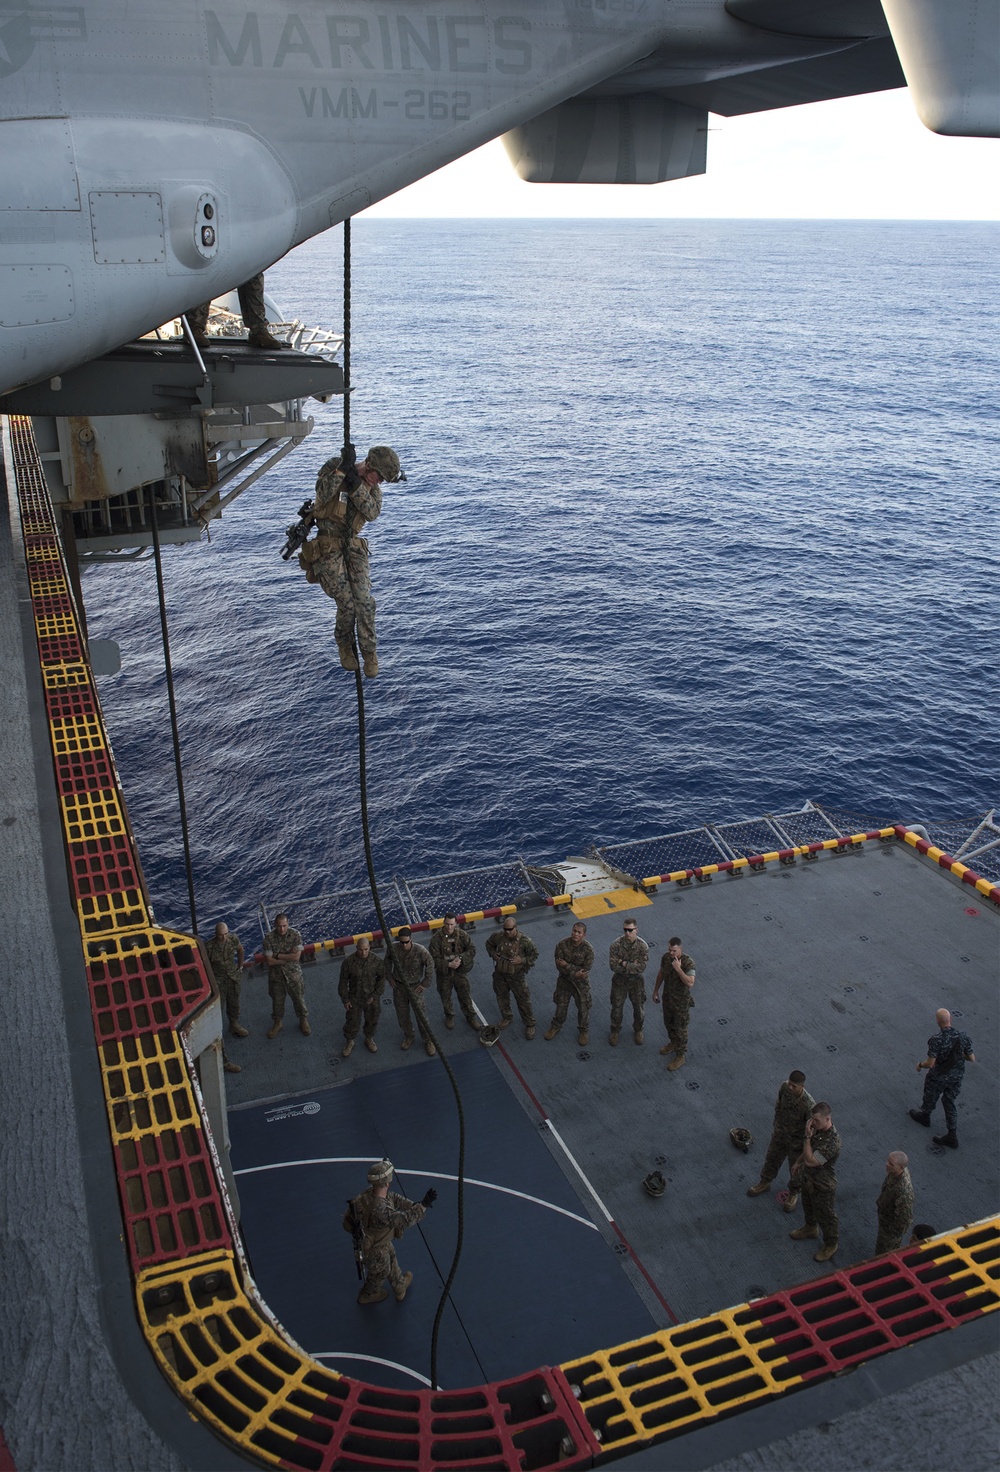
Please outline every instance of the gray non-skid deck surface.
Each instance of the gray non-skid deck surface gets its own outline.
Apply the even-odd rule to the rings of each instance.
[[[411,1388],[429,1373],[429,1334],[455,1245],[458,1125],[451,1088],[442,1068],[425,1059],[425,1066],[347,1082],[285,1107],[261,1106],[231,1115],[232,1151],[243,1204],[242,1225],[256,1280],[269,1306],[302,1346],[334,1368],[380,1384]],[[622,1341],[649,1334],[656,1325],[629,1285],[609,1244],[581,1212],[576,1196],[484,1050],[454,1060],[467,1119],[464,1249],[440,1336],[438,1381],[448,1389],[519,1376],[541,1363],[555,1363],[589,1351],[603,1336]],[[346,1200],[364,1188],[365,1162],[387,1154],[400,1174],[395,1188],[417,1200],[433,1184],[440,1199],[397,1248],[401,1263],[415,1275],[406,1301],[359,1307],[350,1238],[340,1228]]]
[[[525,911],[518,919],[542,953],[529,979],[539,1026],[536,1040],[527,1043],[517,1020],[503,1035],[503,1045],[680,1321],[821,1275],[812,1244],[792,1242],[787,1234],[802,1218],[783,1214],[775,1196],[747,1199],[768,1142],[775,1090],[792,1068],[803,1068],[811,1094],[829,1100],[844,1145],[838,1166],[841,1245],[834,1267],[870,1257],[877,1234],[874,1205],[890,1149],[909,1152],[918,1217],[943,1230],[992,1214],[998,1208],[997,957],[998,916],[988,903],[897,845],[865,848],[685,889],[669,886],[634,912],[652,953],[646,991],[671,934],[678,933],[698,966],[687,1065],[671,1075],[657,1049],[665,1039],[659,1009],[647,1004],[645,1045],[634,1046],[628,1020],[616,1049],[607,1045],[608,945],[622,929],[620,912],[587,921],[597,957],[592,979],[595,1003],[587,1058],[577,1046],[573,1015],[555,1042],[541,1038],[552,1014],[553,948],[574,920],[566,911]],[[275,1043],[262,1040],[267,1016],[263,980],[251,979],[245,1017],[255,1036],[226,1046],[246,1067],[228,1080],[231,1102],[298,1092],[340,1079],[425,1062],[418,1047],[402,1056],[392,1006],[384,1006],[376,1058],[357,1048],[349,1061],[338,1060],[342,1014],[335,992],[337,965],[323,962],[305,973],[315,1035],[302,1039],[291,1017]],[[911,1122],[906,1111],[920,1102],[923,1076],[916,1073],[940,1005],[949,1005],[979,1051],[960,1096],[960,1150],[935,1148],[930,1137],[945,1127],[939,1106],[931,1132]],[[480,922],[472,987],[486,1017],[497,1016],[484,940],[492,926]],[[644,1195],[641,1179],[662,1158],[669,1189],[660,1201]],[[475,1036],[460,1019],[454,1033],[440,1032],[448,1048],[476,1049]],[[749,1126],[756,1143],[746,1157],[728,1139],[732,1125]],[[526,1100],[497,1049],[493,1060]],[[432,1023],[442,1027],[436,995],[429,1006]]]

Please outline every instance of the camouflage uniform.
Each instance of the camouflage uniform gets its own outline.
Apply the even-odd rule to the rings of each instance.
[[[350,1202],[363,1235],[361,1246],[367,1275],[359,1296],[358,1302],[370,1301],[382,1292],[386,1277],[395,1293],[406,1287],[406,1280],[399,1267],[392,1238],[402,1236],[406,1229],[420,1221],[425,1216],[425,1207],[391,1191],[383,1198],[377,1196],[371,1187]],[[344,1231],[353,1232],[350,1208],[343,1217]]]
[[[908,1168],[904,1168],[900,1176],[888,1171],[876,1202],[878,1218],[878,1234],[875,1249],[875,1255],[898,1250],[902,1244],[904,1235],[909,1231],[913,1216],[914,1192]]]
[[[433,963],[429,951],[414,941],[409,949],[396,945],[395,956],[400,973],[414,990],[411,996],[404,986],[397,984],[392,970],[388,968],[388,976],[392,989],[393,1000],[396,1016],[405,1038],[414,1038],[414,1023],[411,1017],[411,1004],[416,1018],[416,1024],[421,1035],[425,1035],[426,1014],[423,993],[417,993],[416,988],[429,988],[433,975]]]
[[[772,1134],[760,1175],[760,1182],[769,1184],[774,1180],[786,1159],[789,1165],[790,1185],[793,1190],[800,1189],[802,1170],[796,1176],[793,1169],[803,1150],[806,1123],[816,1103],[805,1088],[796,1098],[787,1080],[780,1085],[774,1111]]]
[[[220,1000],[225,1008],[228,1020],[231,1024],[238,1022],[240,1013],[240,988],[242,969],[238,961],[240,944],[239,937],[229,933],[224,939],[211,938],[206,944],[206,950],[219,990]]]
[[[529,937],[519,932],[509,935],[501,929],[490,934],[486,942],[486,950],[494,961],[493,984],[502,1019],[512,1020],[511,993],[514,997],[522,1022],[526,1028],[535,1028],[532,1002],[526,979],[527,971],[537,962],[539,953],[536,945]]]
[[[566,1020],[570,999],[575,1000],[578,1013],[578,1029],[582,1033],[587,1031],[592,1000],[589,973],[594,964],[595,954],[592,945],[585,939],[578,944],[569,936],[558,942],[555,948],[555,962],[558,973],[553,999],[556,1005],[552,1026],[561,1027]],[[587,974],[581,979],[575,974],[580,971]]]
[[[249,332],[267,330],[268,325],[264,300],[264,274],[260,273],[238,287],[240,310],[243,322]],[[205,332],[212,303],[210,301],[190,310],[186,315],[189,325],[195,332]]]
[[[338,987],[339,996],[345,1007],[344,1039],[349,1042],[356,1038],[360,1030],[362,1013],[364,1018],[364,1035],[366,1039],[373,1038],[381,1015],[381,997],[385,987],[386,971],[384,960],[370,951],[366,958],[355,952],[342,962]],[[348,1001],[352,1005],[347,1009]]]
[[[839,1237],[839,1223],[835,1208],[836,1187],[837,1183],[834,1167],[841,1148],[840,1136],[832,1122],[829,1128],[815,1130],[809,1142],[814,1155],[823,1159],[823,1165],[812,1167],[804,1164],[801,1173],[801,1191],[806,1227],[819,1226],[825,1246],[836,1243]]]
[[[438,930],[430,941],[429,952],[435,964],[438,990],[442,1001],[445,1019],[454,1018],[453,988],[457,993],[462,1012],[471,1026],[479,1028],[480,1023],[474,1011],[469,976],[475,957],[475,946],[470,936],[457,926],[454,932],[450,937],[443,928]],[[447,962],[457,955],[461,961],[460,967],[451,970]]]
[[[939,1072],[937,1064],[926,1072],[921,1110],[926,1114],[931,1115],[939,1099],[943,1100],[944,1113],[947,1129],[953,1134],[957,1132],[957,1098],[963,1083],[967,1055],[974,1053],[971,1037],[949,1026],[928,1040],[928,1057],[946,1059],[951,1055],[953,1060],[944,1073]]]
[[[649,954],[648,945],[638,937],[631,939],[622,934],[610,946],[609,959],[612,972],[611,993],[611,1030],[616,1033],[620,1030],[626,997],[632,1002],[634,1032],[639,1033],[643,1029],[645,999],[644,973],[648,964]]]
[[[344,483],[339,456],[325,462],[318,475],[314,497],[320,556],[307,567],[309,581],[319,581],[325,592],[337,602],[335,637],[339,646],[351,646],[356,623],[359,650],[364,658],[376,653],[375,602],[371,592],[368,542],[357,534],[361,526],[376,519],[382,510],[381,485],[370,486],[363,480],[350,492],[351,526],[348,536],[344,517],[338,517],[335,511]]]
[[[686,1055],[688,1040],[689,1012],[694,1005],[692,989],[678,978],[673,966],[673,958],[669,951],[661,957],[660,967],[663,991],[662,1002],[663,1018],[669,1041],[673,1044],[678,1057]],[[696,967],[691,957],[682,951],[680,965],[685,974],[694,977]]]
[[[302,970],[298,961],[289,960],[281,965],[268,967],[268,989],[272,1004],[272,1017],[277,1022],[284,1015],[286,994],[291,998],[295,1012],[300,1021],[305,1020],[308,1016],[304,998],[304,986]],[[302,936],[290,926],[282,937],[273,929],[264,937],[263,948],[265,954],[279,957],[303,946]]]

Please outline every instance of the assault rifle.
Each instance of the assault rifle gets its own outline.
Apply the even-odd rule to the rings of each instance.
[[[354,1257],[359,1280],[364,1281],[367,1275],[364,1260],[362,1245],[365,1236],[357,1215],[353,1199],[348,1201],[347,1216],[350,1222]]]
[[[286,540],[280,554],[283,560],[289,560],[307,540],[310,531],[315,523],[314,504],[313,500],[309,500],[300,507],[298,512],[299,520],[287,528]]]

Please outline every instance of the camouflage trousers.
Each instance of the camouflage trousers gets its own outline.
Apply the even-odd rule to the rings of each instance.
[[[394,1008],[399,1025],[405,1038],[414,1038],[415,1025],[422,1037],[426,1035],[426,1012],[423,992],[414,988],[412,997],[402,985],[395,985],[392,992]]]
[[[592,1004],[592,995],[589,980],[581,982],[572,982],[564,979],[560,976],[557,980],[553,997],[556,1009],[551,1026],[560,1027],[566,1022],[570,1001],[575,1000],[578,1014],[578,1027],[581,1032],[588,1030],[589,1016]]]
[[[646,995],[644,981],[642,977],[632,977],[617,973],[612,976],[610,996],[611,1008],[611,1031],[620,1031],[626,998],[632,1003],[633,1029],[636,1033],[643,1030]]]
[[[284,1016],[286,995],[291,998],[295,1013],[301,1020],[308,1015],[304,998],[304,982],[302,977],[289,976],[280,968],[272,968],[269,973],[268,988],[272,1004],[272,1016],[276,1021]]]
[[[816,1180],[813,1169],[805,1168],[802,1173],[801,1194],[806,1226],[818,1226],[821,1230],[824,1242],[828,1244],[839,1240],[839,1222],[835,1207],[836,1195],[836,1182],[829,1184]]]
[[[940,1098],[943,1103],[945,1120],[948,1131],[957,1133],[957,1097],[961,1089],[963,1078],[945,1076],[942,1080],[936,1077],[934,1071],[930,1070],[925,1077],[922,1106],[923,1113],[931,1114]]]
[[[531,998],[526,979],[525,969],[503,972],[495,969],[493,975],[493,986],[502,1018],[512,1020],[513,1014],[511,999],[512,994],[517,1005],[519,1014],[525,1027],[535,1027],[535,1022]]]
[[[266,329],[267,325],[266,311],[264,301],[264,274],[260,273],[238,288],[238,292],[241,315],[245,326],[250,331]],[[186,315],[192,330],[205,332],[211,307],[211,301],[190,310]]]
[[[789,1184],[791,1189],[799,1189],[802,1181],[795,1178],[794,1166],[802,1152],[802,1141],[791,1144],[784,1135],[777,1131],[772,1134],[759,1178],[762,1182],[771,1183],[776,1177],[787,1159],[789,1170]]]
[[[390,1241],[383,1246],[373,1248],[363,1254],[366,1277],[359,1294],[359,1302],[363,1297],[376,1296],[382,1289],[387,1277],[391,1288],[403,1287],[404,1275],[399,1266],[394,1247]]]
[[[687,1050],[690,1006],[676,1003],[664,995],[662,1000],[663,1020],[669,1040],[674,1046],[677,1056],[685,1055]]]
[[[348,545],[345,553],[338,552],[319,559],[312,565],[314,574],[328,596],[334,599],[337,605],[335,636],[338,645],[350,645],[356,625],[358,643],[362,658],[376,653],[376,636],[375,623],[376,605],[371,593],[368,553],[359,538]]]
[[[216,979],[218,986],[220,1002],[230,1023],[238,1022],[240,1014],[240,980],[216,975]]]
[[[362,1006],[356,1003],[346,1010],[343,1033],[345,1040],[349,1041],[357,1037],[361,1027],[361,1021],[363,1016],[365,1039],[373,1037],[379,1023],[381,1012],[381,999],[374,998]]]
[[[477,1027],[481,1026],[474,1010],[470,983],[468,975],[460,970],[446,970],[437,972],[437,987],[442,1002],[445,1018],[454,1017],[454,1006],[453,993],[457,994],[461,1009],[468,1022]]]
[[[880,1218],[876,1244],[874,1251],[875,1255],[896,1251],[901,1247],[904,1235],[910,1230],[912,1219],[911,1217],[899,1228],[894,1221],[883,1224]]]

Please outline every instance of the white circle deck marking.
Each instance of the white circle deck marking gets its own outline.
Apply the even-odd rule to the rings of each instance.
[[[595,1223],[575,1213],[543,1199],[502,1185],[465,1176],[465,1185],[476,1186],[522,1199],[562,1215],[594,1231],[599,1231]],[[301,1166],[336,1164],[371,1164],[371,1156],[359,1157],[327,1157],[279,1162],[253,1167],[242,1168],[234,1172],[237,1177],[251,1174]],[[427,1178],[458,1182],[457,1175],[449,1173],[425,1171],[409,1168],[396,1168],[396,1176],[412,1174]]]
[[[432,1388],[431,1381],[419,1373],[402,1364],[383,1358],[364,1354],[345,1351],[327,1351],[323,1352],[313,1352],[309,1355],[312,1359],[321,1360],[328,1358],[335,1359],[347,1359],[382,1365],[410,1376],[428,1388]]]

